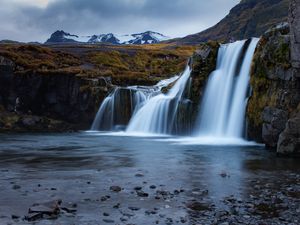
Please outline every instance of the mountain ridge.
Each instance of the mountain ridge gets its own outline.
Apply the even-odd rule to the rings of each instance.
[[[58,30],[52,33],[50,38],[44,43],[46,44],[69,43],[85,43],[89,44],[104,43],[114,44],[118,45],[131,44],[154,44],[169,39],[168,37],[158,32],[148,31],[140,33],[129,34],[123,35],[118,35],[111,33],[95,35],[87,36],[81,36],[69,33],[62,30]]]
[[[235,40],[247,39],[253,37],[258,37],[260,36],[273,26],[277,25],[278,23],[287,22],[289,4],[289,0],[242,0],[239,4],[232,8],[227,16],[226,16],[220,21],[215,25],[201,32],[194,34],[189,35],[185,37],[168,40],[169,43],[186,44],[194,45],[211,40],[216,41],[227,42]]]

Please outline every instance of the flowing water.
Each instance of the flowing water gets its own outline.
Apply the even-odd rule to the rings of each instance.
[[[178,79],[178,76],[174,76],[174,77],[160,81],[159,83],[153,86],[141,86],[119,87],[115,88],[104,100],[100,107],[92,125],[91,130],[95,131],[99,130],[104,131],[116,131],[122,129],[127,126],[128,122],[133,115],[140,109],[147,100],[156,95],[160,94],[161,89],[167,86],[171,83]]]
[[[243,40],[220,47],[216,71],[210,76],[201,106],[197,136],[189,140],[159,136],[153,137],[142,137],[128,136],[133,132],[157,134],[171,134],[174,128],[178,109],[192,72],[188,66],[181,76],[165,80],[152,87],[137,87],[116,88],[103,102],[92,126],[92,130],[118,130],[130,121],[125,133],[88,132],[67,134],[0,134],[0,224],[39,224],[43,225],[58,224],[148,224],[260,224],[263,220],[263,224],[299,224],[300,167],[297,159],[278,158],[274,153],[267,152],[264,147],[252,143],[236,142],[232,145],[230,138],[242,138],[251,60],[258,40],[253,38],[250,44]],[[52,201],[61,199],[63,206],[54,219],[38,217],[35,222],[28,222],[24,216],[28,214],[28,209],[37,203]],[[176,81],[167,94],[162,94],[161,89]],[[76,207],[75,211],[69,211],[65,204]],[[196,140],[207,136],[211,136],[199,144]],[[112,191],[116,186],[121,188],[119,192]],[[220,140],[222,146],[216,145],[216,138]],[[42,210],[49,210],[43,206]]]
[[[247,94],[249,89],[250,71],[252,59],[259,39],[254,38],[250,40],[237,41],[233,43],[222,45],[219,50],[216,70],[209,77],[201,103],[197,122],[190,125],[195,127],[194,136],[198,136],[200,141],[205,137],[226,143],[230,139],[235,140],[243,138],[245,125],[245,111],[247,104]],[[190,80],[191,69],[187,66],[184,72],[167,94],[161,93],[161,88],[165,87],[174,82],[177,78],[164,81],[158,84],[156,89],[147,87],[141,88],[135,87],[121,88],[117,88],[111,95],[106,98],[100,108],[92,127],[92,130],[101,130],[114,131],[117,125],[123,125],[127,133],[134,134],[154,134],[167,135],[176,133],[182,133],[180,124],[177,120],[180,104],[184,105],[183,93],[188,89],[188,83]],[[124,101],[124,95],[120,90],[126,90],[130,92],[130,100]],[[129,105],[129,114],[124,105]],[[115,118],[123,118],[124,121],[121,121]]]
[[[130,122],[126,131],[129,133],[138,133],[171,134],[173,129],[176,115],[179,103],[181,99],[187,83],[190,77],[191,70],[188,65],[180,78],[176,81],[175,85],[171,88],[167,94],[160,94],[152,98],[141,108],[137,112],[132,118]]]
[[[242,55],[245,47],[246,41],[239,41],[230,44],[222,45],[219,50],[216,70],[210,75],[200,108],[199,120],[199,125],[197,129],[197,135],[202,136],[225,138],[242,138],[245,118],[245,111],[247,103],[247,91],[249,87],[250,69],[253,55],[259,39],[253,38],[247,47],[245,55]],[[239,64],[241,57],[243,58],[241,65]]]

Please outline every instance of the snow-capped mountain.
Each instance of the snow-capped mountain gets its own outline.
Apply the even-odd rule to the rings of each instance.
[[[149,31],[146,32],[137,34],[132,34],[133,39],[128,41],[128,44],[149,44],[158,43],[165,40],[169,39],[169,38],[160,33]]]
[[[62,30],[54,32],[51,36],[46,42],[47,44],[52,43],[70,43],[83,42],[87,42],[90,38],[90,36],[80,36],[72,34],[65,32]]]
[[[120,44],[120,41],[114,34],[110,33],[108,34],[95,35],[91,36],[91,37],[88,41],[88,43],[102,43],[100,42],[115,44]]]
[[[149,31],[142,33],[133,34],[127,35],[116,35],[111,33],[105,34],[96,35],[88,36],[80,36],[68,33],[65,32],[61,30],[62,31],[57,31],[52,34],[50,38],[46,41],[46,44],[57,43],[107,43],[119,45],[130,44],[138,44],[136,45],[145,44],[151,44],[158,43],[165,40],[169,39],[169,37],[165,36],[162,34],[155,32]]]

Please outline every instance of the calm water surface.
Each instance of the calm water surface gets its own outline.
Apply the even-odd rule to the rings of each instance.
[[[267,178],[273,180],[284,179],[285,174],[299,173],[300,166],[296,159],[279,158],[261,146],[208,146],[179,144],[168,140],[168,138],[150,137],[136,137],[114,136],[102,134],[84,133],[60,134],[10,134],[0,135],[0,168],[1,172],[0,185],[0,201],[6,202],[6,205],[0,203],[0,211],[5,214],[17,213],[21,214],[27,211],[29,206],[40,198],[52,198],[64,196],[68,201],[74,199],[78,202],[83,188],[93,194],[108,191],[110,185],[118,185],[126,190],[127,186],[129,194],[131,186],[142,184],[154,184],[170,190],[179,189],[192,190],[196,188],[203,190],[209,190],[210,199],[218,204],[219,200],[226,196],[233,195],[243,198],[248,192],[252,185],[250,181]],[[37,184],[56,187],[57,192],[53,193],[49,191],[35,191],[39,194],[33,194]],[[22,188],[17,192],[10,187],[17,182]],[[93,185],[86,187],[86,181],[91,181]],[[141,178],[135,177],[137,173],[143,174]],[[130,203],[125,194],[123,200]],[[87,214],[82,213],[82,218]]]

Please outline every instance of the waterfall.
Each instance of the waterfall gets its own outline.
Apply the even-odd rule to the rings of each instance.
[[[249,85],[251,63],[254,52],[259,39],[253,38],[248,46],[246,45],[246,41],[239,41],[221,46],[219,50],[216,69],[209,77],[202,101],[198,118],[198,123],[199,125],[196,132],[198,136],[206,136],[223,137],[240,138],[243,136],[244,120],[247,101],[247,92]],[[247,48],[245,54],[243,55],[245,46]]]
[[[192,104],[190,100],[186,99],[190,78],[191,70],[188,65],[180,77],[176,76],[170,79],[164,80],[153,86],[136,86],[116,88],[103,102],[92,125],[92,130],[113,131],[124,130],[128,133],[169,134],[185,134],[189,131],[192,118]],[[216,69],[209,77],[202,100],[195,129],[196,136],[219,138],[242,138],[245,121],[245,111],[247,103],[247,92],[249,88],[250,70],[253,55],[259,39],[255,38],[248,41],[243,40],[228,44],[221,45],[219,49]],[[170,85],[174,84],[167,94],[162,93],[161,89]]]
[[[146,101],[155,96],[161,93],[161,89],[167,86],[175,81],[179,77],[174,75],[174,77],[160,81],[156,85],[152,86],[139,86],[119,87],[115,88],[109,95],[109,96],[105,98],[100,107],[93,122],[91,129],[93,131],[116,131],[125,129],[130,119],[143,105]]]
[[[187,83],[190,77],[191,70],[188,65],[180,78],[176,81],[175,85],[171,88],[167,94],[160,94],[154,97],[149,99],[136,113],[132,118],[126,130],[128,132],[135,132],[158,134],[171,134],[174,127],[178,107]]]

